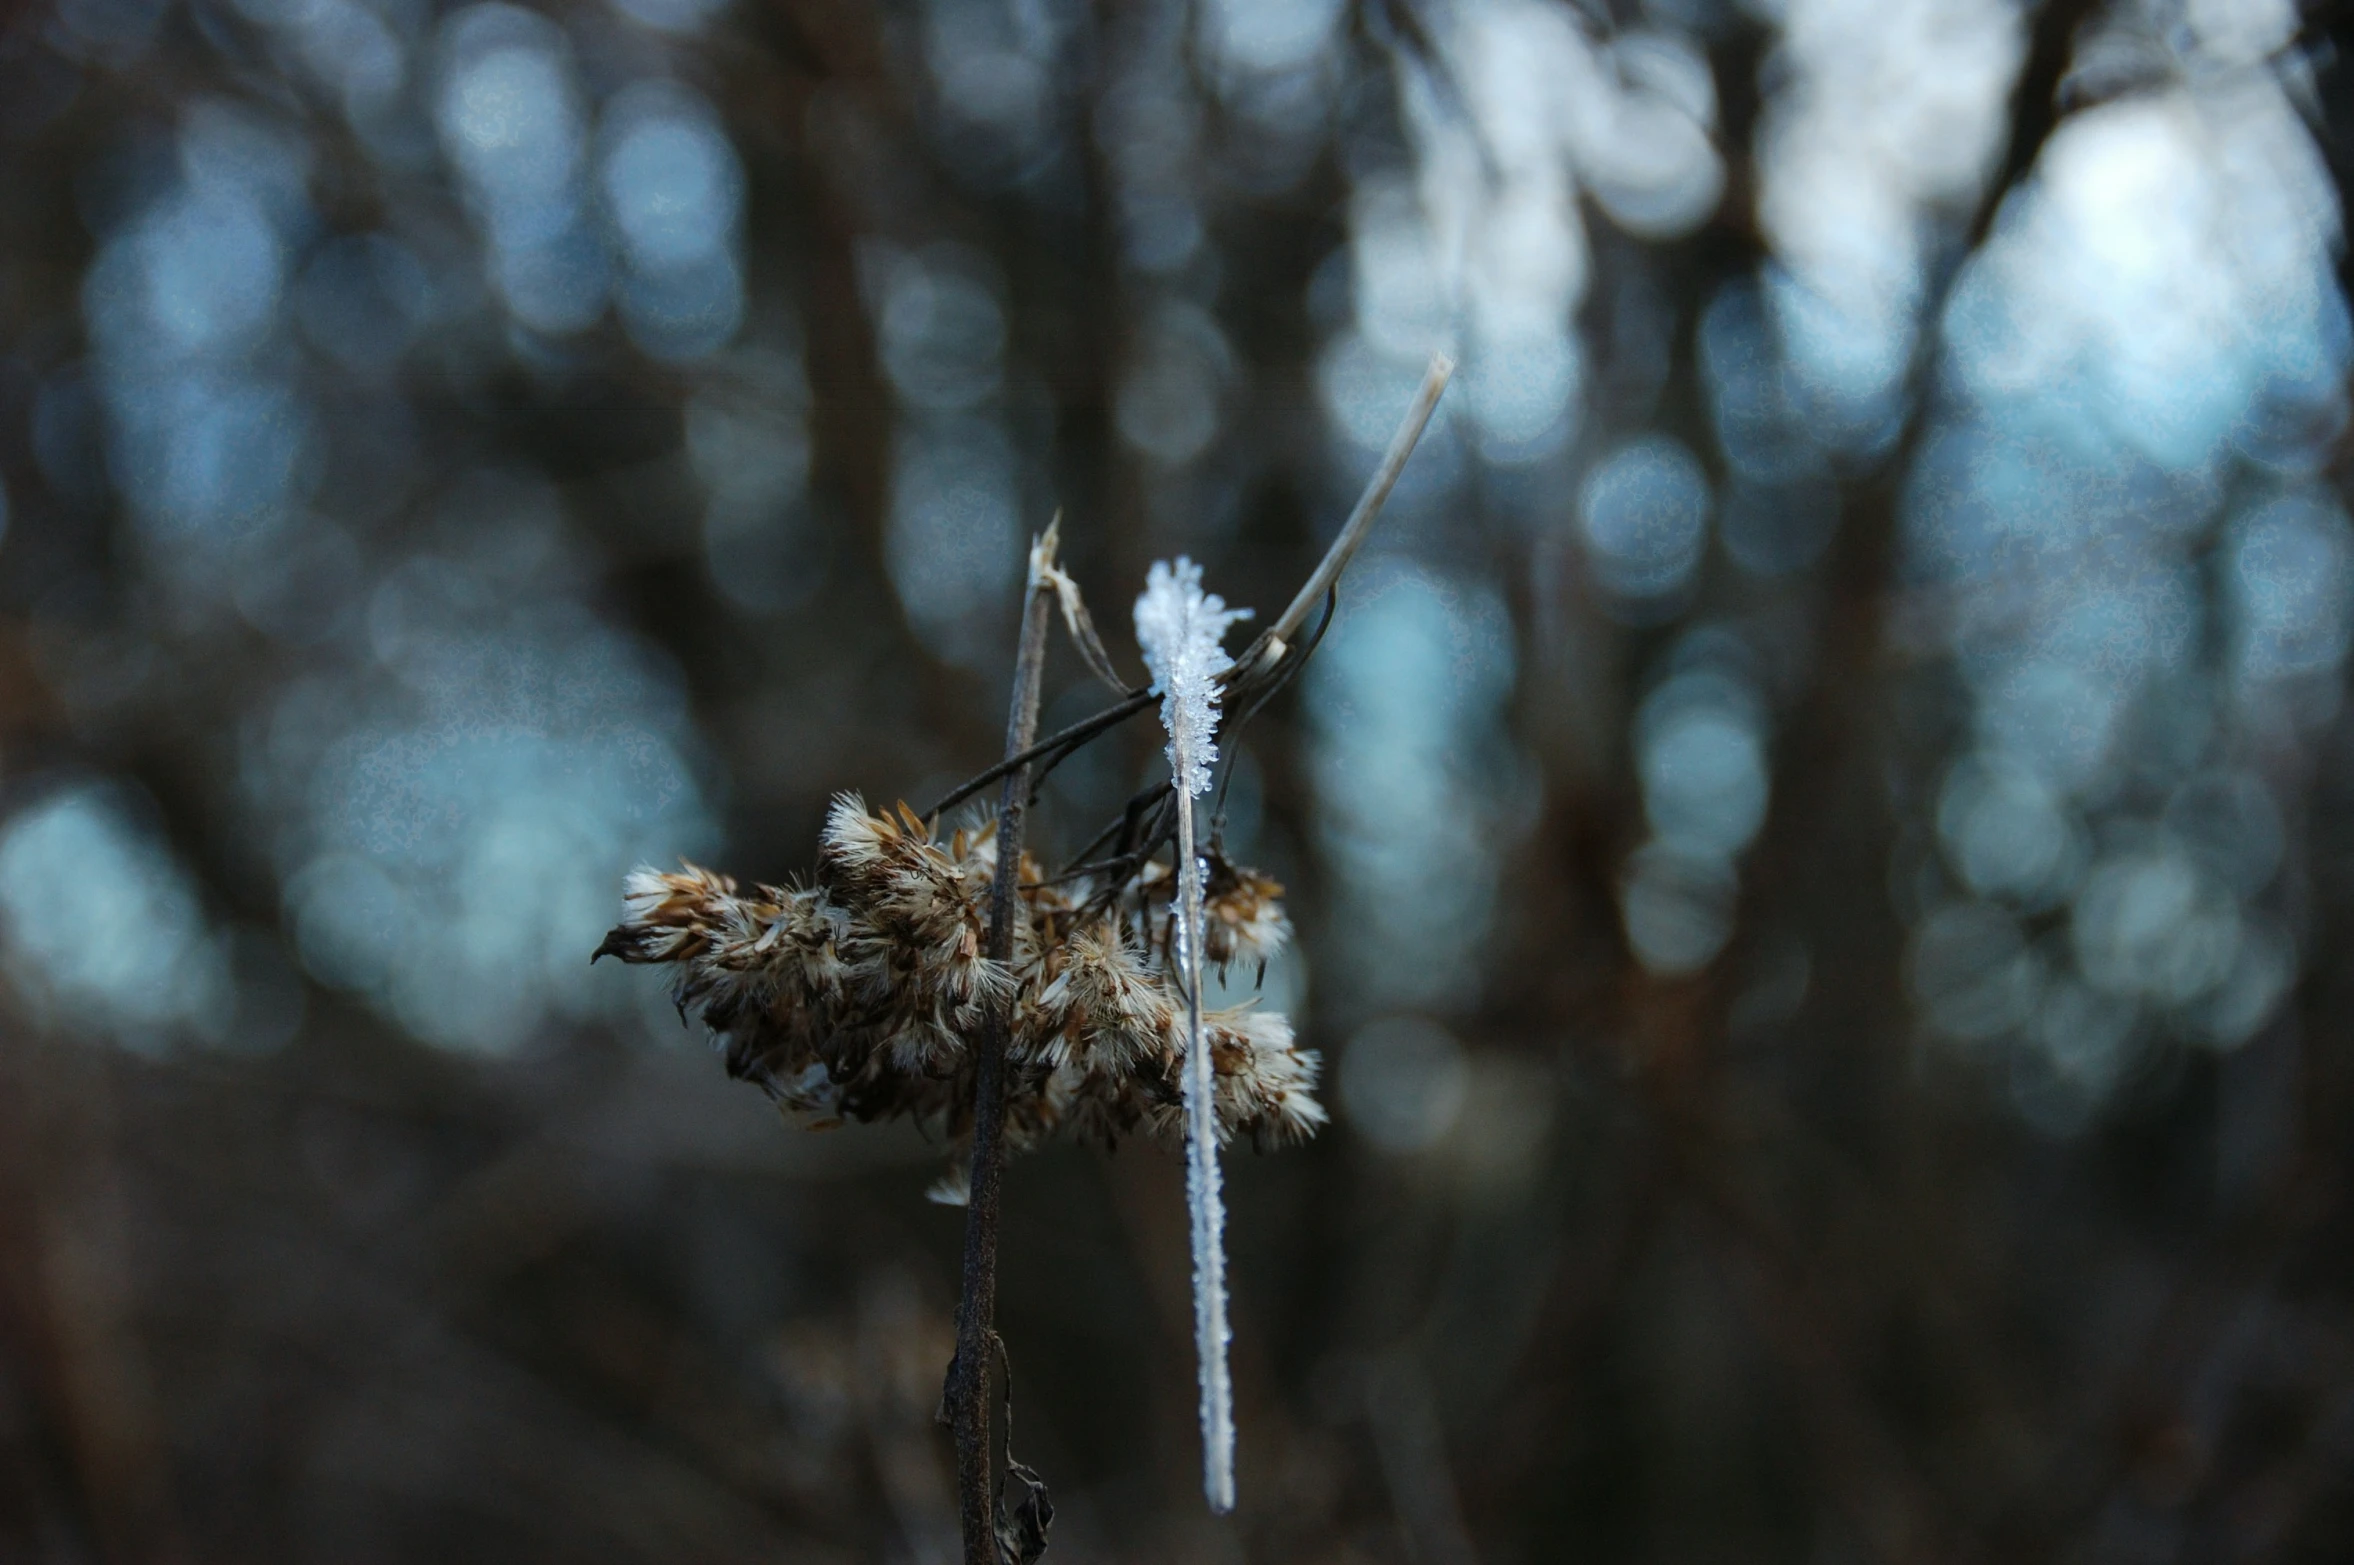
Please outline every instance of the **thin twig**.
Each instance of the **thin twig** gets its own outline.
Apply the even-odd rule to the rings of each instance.
[[[1454,361],[1442,353],[1434,354],[1414,402],[1348,520],[1313,573],[1285,610],[1253,643],[1252,653],[1279,643],[1287,643],[1328,591],[1332,589],[1371,528],[1423,433],[1453,373]],[[1237,660],[1237,671],[1250,667],[1256,659],[1248,654]]]
[[[1076,749],[1120,722],[1147,709],[1155,699],[1149,689],[1131,691],[1125,699],[1026,748],[965,781],[923,813],[932,820],[1007,773],[1066,747]]]
[[[944,1403],[953,1429],[965,1565],[1001,1565],[994,1527],[988,1381],[994,1310],[1005,1088],[1005,1057],[1010,1023],[1005,1000],[989,1005],[973,1042],[975,1081],[970,1182],[955,1356],[950,1365]],[[1048,579],[1059,540],[1059,525],[1054,525],[1033,545],[1006,742],[1008,757],[1016,758],[1000,798],[986,956],[998,963],[1010,963],[1013,953],[1018,885],[1029,785],[1027,765],[1017,759],[1032,748],[1038,720],[1043,664],[1054,590]]]
[[[1221,680],[1237,696],[1238,728],[1294,675],[1330,623],[1337,597],[1337,581],[1369,532],[1420,439],[1455,369],[1452,359],[1434,355],[1418,393],[1384,457],[1338,535],[1283,615],[1250,643]],[[1043,759],[1036,781],[1087,743],[1152,704],[1152,690],[1133,690],[1121,701],[965,780],[924,813],[933,819],[1012,770]],[[1050,563],[1046,579],[1062,605],[1075,640],[1084,638],[1091,668],[1099,664],[1100,644],[1071,579]],[[1325,619],[1305,643],[1294,647],[1289,642],[1321,600]],[[1097,672],[1111,680],[1107,656]],[[1081,857],[1111,833],[1108,827]]]
[[[1226,778],[1230,779],[1240,752],[1233,742],[1241,729],[1298,675],[1330,627],[1337,611],[1337,586],[1326,591],[1323,613],[1304,641],[1288,646],[1285,655],[1257,679],[1236,684],[1227,695],[1238,704],[1226,727],[1228,742],[1224,752]],[[1223,800],[1223,783],[1219,797]]]
[[[1166,783],[1155,783],[1146,787],[1131,797],[1120,815],[1115,817],[1082,847],[1054,878],[1057,882],[1069,878],[1073,872],[1085,867],[1087,856],[1098,851],[1130,829],[1134,820],[1169,790]]]
[[[1045,877],[1039,884],[1044,887],[1058,886],[1121,866],[1127,861],[1116,859],[1108,859],[1073,865],[1050,876]]]
[[[1222,757],[1216,812],[1222,821],[1225,796],[1239,753],[1230,743],[1239,730],[1296,676],[1329,629],[1336,612],[1337,588],[1327,590],[1324,613],[1306,639],[1290,648],[1280,661],[1262,670],[1257,679],[1235,685],[1227,694],[1241,704],[1227,726],[1229,745]],[[1131,874],[1171,839],[1175,830],[1173,822],[1150,834],[1135,849],[1099,861],[1086,858],[1126,831],[1148,812],[1168,802],[1174,791],[1169,783],[1156,783],[1142,790],[1061,869],[1045,883],[1058,885],[1088,874],[1123,868]],[[1057,755],[1039,773],[1040,778],[1093,734],[1088,734]],[[1125,703],[1098,715],[1099,720],[1128,716]],[[1034,748],[1033,754],[1043,753],[1055,745],[1051,740]],[[1098,721],[1091,719],[1064,732],[1069,734]],[[1150,702],[1150,690],[1131,698]],[[1114,886],[1125,876],[1113,876]]]
[[[1328,630],[1337,610],[1338,580],[1371,527],[1418,442],[1455,368],[1448,357],[1435,354],[1417,397],[1352,514],[1284,615],[1251,643],[1221,678],[1237,713],[1229,728],[1230,743],[1224,780],[1230,780],[1233,761],[1230,737],[1298,673]],[[1121,832],[1132,832],[1140,815],[1169,796],[1169,787],[1165,783],[1147,789],[1128,803],[1121,816],[1098,833],[1053,880],[1063,882],[1095,869],[1139,866],[1176,833],[1173,820],[1164,832],[1151,833],[1143,848],[1091,863],[1088,857]],[[1325,613],[1307,638],[1295,646],[1289,642],[1321,597]],[[1097,716],[1110,719],[1114,711],[1125,714],[1126,702]],[[1150,701],[1150,690],[1131,696],[1130,701]],[[1223,809],[1224,781],[1219,790],[1219,810]],[[965,795],[961,787],[949,802]],[[1056,755],[1055,765],[1071,752]]]
[[[1098,899],[1115,898],[1124,882],[1175,839],[1175,789],[1165,784],[1145,798],[1141,808],[1133,803],[1117,826],[1118,850],[1112,862],[1127,865],[1120,873],[1107,875],[1105,886],[1097,893]]]

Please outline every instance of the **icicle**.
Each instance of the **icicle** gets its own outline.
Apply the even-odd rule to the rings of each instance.
[[[1229,1333],[1213,1065],[1201,1031],[1202,899],[1206,867],[1197,854],[1193,800],[1207,790],[1214,761],[1219,677],[1232,663],[1219,645],[1227,628],[1250,612],[1227,610],[1221,598],[1201,591],[1200,568],[1181,556],[1173,565],[1156,561],[1134,612],[1138,640],[1159,692],[1178,809],[1176,960],[1187,1005],[1184,1097],[1206,1498],[1214,1513],[1234,1508],[1234,1430],[1228,1356]]]

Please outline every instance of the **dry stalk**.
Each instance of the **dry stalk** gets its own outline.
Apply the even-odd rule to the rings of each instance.
[[[943,1398],[956,1448],[960,1518],[966,1565],[999,1565],[994,1517],[988,1384],[993,1326],[1003,1149],[1006,1061],[1011,995],[987,1006],[973,1050],[975,1072],[971,1169],[955,1353]],[[1059,543],[1059,518],[1032,547],[1005,748],[1010,757],[1029,750],[1037,729],[1049,616],[1056,594],[1049,578]],[[991,889],[986,956],[993,962],[1010,965],[1013,954],[1015,904],[1030,790],[1029,763],[1023,762],[1005,776],[997,817],[997,862]]]
[[[1454,372],[1454,361],[1444,353],[1434,355],[1409,410],[1353,511],[1316,568],[1281,615],[1270,624],[1254,646],[1283,647],[1337,583],[1339,578],[1365,539],[1421,437]],[[1251,658],[1238,659],[1238,667],[1249,665]]]

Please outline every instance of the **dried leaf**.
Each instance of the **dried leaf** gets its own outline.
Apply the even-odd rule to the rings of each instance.
[[[1044,1555],[1055,1512],[1043,1477],[1016,1456],[1013,1447],[1013,1413],[1010,1358],[1001,1336],[992,1330],[990,1337],[999,1357],[1004,1400],[1007,1479],[998,1486],[994,1530],[1001,1558],[1013,1565],[1032,1565]],[[1019,1494],[1009,1508],[1008,1488],[1018,1486]]]
[[[1048,566],[1041,571],[1042,579],[1053,586],[1070,636],[1092,672],[1119,694],[1129,694],[1129,686],[1121,679],[1093,623],[1076,580],[1059,567]]]
[[[1006,1484],[1000,1488],[996,1512],[995,1533],[1001,1556],[1012,1565],[1032,1565],[1044,1555],[1055,1512],[1046,1485],[1034,1469],[1008,1455]],[[1007,1501],[1009,1490],[1018,1486],[1020,1495],[1009,1508]]]

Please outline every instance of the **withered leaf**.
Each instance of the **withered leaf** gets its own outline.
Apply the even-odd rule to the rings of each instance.
[[[1074,644],[1091,671],[1116,693],[1130,694],[1128,683],[1121,678],[1100,638],[1075,580],[1058,567],[1047,567],[1044,578],[1055,588],[1066,626]]]
[[[999,1492],[996,1512],[995,1531],[1000,1553],[1010,1565],[1033,1565],[1046,1551],[1054,1510],[1046,1484],[1034,1469],[1008,1455],[1006,1480]],[[1009,1507],[1009,1492],[1018,1488],[1019,1492]]]
[[[1013,1450],[1013,1409],[1011,1358],[1000,1335],[993,1331],[989,1335],[999,1357],[1003,1381],[1006,1477],[997,1488],[994,1531],[1001,1558],[1011,1565],[1033,1565],[1046,1551],[1054,1510],[1046,1485],[1037,1471],[1021,1461]],[[1018,1490],[1012,1504],[1008,1505],[1008,1490]]]

